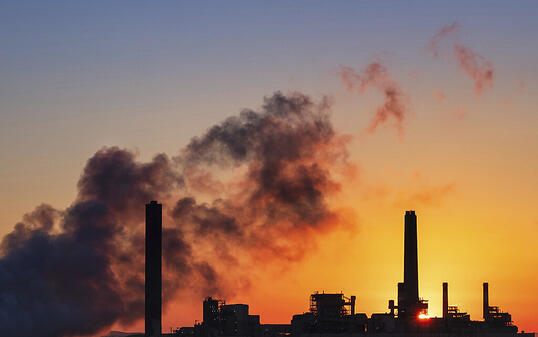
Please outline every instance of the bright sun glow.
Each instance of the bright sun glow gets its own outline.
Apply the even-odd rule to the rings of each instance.
[[[426,314],[419,314],[418,318],[421,319],[429,319],[430,317]]]

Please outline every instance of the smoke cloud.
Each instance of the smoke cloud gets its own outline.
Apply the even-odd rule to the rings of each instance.
[[[474,82],[474,91],[477,96],[481,95],[485,87],[493,87],[494,72],[493,65],[489,60],[475,52],[469,47],[463,44],[452,42],[452,55],[457,62],[461,70],[463,70]],[[434,35],[428,44],[427,49],[431,51],[435,58],[439,58],[441,51],[442,43],[450,38],[455,37],[461,25],[456,22],[443,27],[437,32]]]
[[[447,95],[437,89],[434,89],[434,93],[437,100],[441,102],[445,102]]]
[[[308,96],[298,93],[286,95],[279,92],[265,99],[260,111],[246,110],[209,129],[202,136],[194,138],[173,158],[158,153],[150,162],[139,162],[133,152],[116,147],[102,148],[88,160],[79,181],[77,199],[65,210],[57,210],[45,204],[25,216],[1,242],[0,275],[0,324],[6,336],[69,336],[94,334],[116,323],[128,324],[143,317],[144,303],[144,204],[151,200],[163,200],[165,213],[163,234],[164,282],[165,304],[183,291],[194,292],[198,296],[234,294],[228,284],[249,284],[248,276],[240,273],[262,258],[265,264],[274,261],[298,261],[316,242],[316,237],[324,232],[351,226],[330,203],[331,197],[338,193],[340,185],[334,173],[348,166],[345,139],[334,130],[329,118],[329,103],[325,99],[316,104]]]
[[[397,193],[396,198],[396,205],[408,205],[414,206],[418,205],[439,206],[446,198],[454,193],[456,187],[454,183],[447,183],[447,184],[428,186],[430,185],[419,187],[413,192],[409,193],[409,191]]]
[[[480,95],[486,86],[491,87],[493,86],[493,78],[494,72],[492,63],[482,56],[474,52],[469,48],[464,45],[456,44],[454,47],[454,54],[459,63],[461,69],[465,71],[466,74],[474,80],[474,87],[476,95]]]
[[[284,95],[278,93],[266,99],[261,111],[243,110],[239,116],[232,117],[208,130],[203,136],[194,138],[176,160],[187,171],[197,170],[201,164],[222,169],[229,167],[243,167],[245,174],[239,178],[236,188],[227,197],[220,197],[209,203],[198,202],[192,196],[178,200],[172,215],[179,225],[190,228],[193,233],[205,237],[209,228],[216,241],[234,242],[235,248],[244,249],[255,256],[274,259],[295,260],[302,258],[306,248],[294,240],[299,237],[332,229],[342,221],[335,210],[330,207],[327,197],[338,192],[341,186],[330,174],[330,169],[347,166],[345,144],[332,127],[328,113],[329,103],[325,100],[316,106],[307,96],[300,94]]]
[[[441,42],[445,39],[455,35],[461,27],[460,23],[454,22],[451,24],[443,27],[438,31],[434,35],[431,39],[427,46],[427,47],[433,54],[437,59],[440,55]]]
[[[360,72],[350,67],[341,66],[339,74],[344,84],[348,90],[357,92],[362,94],[369,88],[373,88],[383,95],[384,99],[384,103],[379,106],[367,129],[368,133],[373,133],[380,125],[384,124],[390,119],[394,120],[394,125],[402,137],[403,135],[403,125],[407,112],[407,107],[405,103],[405,95],[400,88],[399,84],[392,79],[385,66],[379,62],[372,62]]]

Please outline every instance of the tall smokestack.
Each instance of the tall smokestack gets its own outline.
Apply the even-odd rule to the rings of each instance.
[[[443,301],[442,306],[443,304],[442,311],[443,318],[447,319],[448,317],[448,284],[449,283],[445,282],[443,284]]]
[[[145,252],[145,337],[161,337],[162,321],[161,323],[162,305],[162,204],[158,204],[157,201],[151,201],[146,207],[146,229]]]
[[[419,302],[418,287],[418,267],[417,244],[417,219],[414,211],[406,211],[405,217],[404,262],[404,281],[406,292],[406,301],[410,304],[415,304]]]
[[[484,320],[487,320],[489,315],[489,295],[488,284],[489,283],[485,282],[483,284],[483,316]]]

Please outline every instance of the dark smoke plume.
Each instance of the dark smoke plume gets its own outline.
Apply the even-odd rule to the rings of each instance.
[[[357,90],[361,95],[370,87],[374,88],[384,96],[385,101],[377,110],[375,115],[372,119],[368,128],[368,132],[373,133],[379,125],[385,124],[390,117],[395,121],[395,125],[401,137],[403,134],[403,123],[406,117],[407,109],[405,102],[405,96],[400,88],[399,84],[392,79],[385,66],[379,62],[374,62],[370,64],[359,73],[350,67],[340,67],[339,75],[347,89],[351,91]]]
[[[189,170],[200,164],[220,168],[244,166],[245,175],[240,178],[239,186],[228,197],[215,199],[212,203],[200,203],[190,196],[178,201],[172,214],[182,228],[188,227],[197,235],[207,236],[208,229],[215,240],[234,241],[237,246],[255,255],[290,260],[300,259],[306,249],[294,240],[301,236],[333,228],[339,221],[337,212],[329,207],[327,197],[339,190],[340,186],[328,172],[337,165],[345,165],[345,149],[339,146],[338,138],[329,120],[327,101],[315,106],[309,97],[299,94],[287,96],[278,93],[266,99],[261,111],[243,110],[239,116],[230,118],[208,130],[202,137],[194,138],[176,160]]]
[[[115,147],[102,149],[89,159],[79,181],[77,199],[65,210],[60,211],[43,204],[27,215],[2,239],[0,265],[0,324],[3,336],[57,336],[92,335],[116,323],[129,324],[143,317],[144,303],[144,203],[154,199],[163,201],[165,208],[163,237],[164,255],[164,288],[165,304],[186,290],[198,297],[209,295],[233,295],[228,283],[248,285],[250,279],[239,271],[254,268],[259,258],[265,262],[298,260],[315,244],[317,235],[343,225],[337,209],[330,206],[330,199],[341,187],[330,172],[347,165],[345,143],[330,124],[327,101],[315,105],[308,96],[298,93],[285,95],[278,92],[266,99],[260,111],[246,110],[211,128],[203,135],[194,139],[172,160],[161,153],[148,163],[138,162],[133,152]]]
[[[135,239],[141,234],[134,222],[143,217],[143,205],[146,200],[164,196],[181,181],[171,170],[167,156],[158,155],[151,162],[143,164],[136,162],[133,153],[117,148],[107,148],[99,151],[88,161],[78,184],[79,192],[77,199],[66,211],[59,212],[44,204],[28,215],[2,241],[2,258],[0,262],[0,323],[6,336],[63,336],[92,334],[116,321],[129,322],[139,318],[143,311],[143,268],[138,261],[143,261],[143,241]],[[59,228],[54,230],[53,225],[57,220]]]

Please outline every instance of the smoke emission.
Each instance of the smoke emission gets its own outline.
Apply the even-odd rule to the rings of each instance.
[[[344,138],[335,131],[330,121],[328,100],[316,103],[302,93],[284,94],[277,92],[266,99],[259,110],[246,110],[210,128],[202,135],[193,139],[173,158],[158,153],[150,162],[139,162],[133,152],[116,147],[102,148],[88,160],[79,181],[77,199],[65,210],[57,210],[45,204],[25,216],[2,241],[0,264],[0,325],[5,336],[37,336],[50,337],[94,334],[117,322],[127,324],[144,317],[144,203],[154,199],[163,201],[165,207],[163,239],[165,305],[184,290],[203,296],[231,295],[230,283],[248,285],[248,277],[239,271],[263,258],[264,263],[299,260],[321,233],[349,226],[329,201],[341,188],[334,172],[348,165]],[[220,271],[235,268],[240,279],[231,279]]]
[[[399,84],[391,78],[386,67],[379,62],[374,62],[366,66],[359,74],[354,68],[341,66],[339,74],[346,88],[351,91],[357,90],[358,93],[363,94],[367,89],[371,87],[375,89],[384,96],[384,103],[378,107],[376,113],[371,121],[367,131],[371,133],[375,132],[378,126],[384,124],[390,119],[394,120],[394,125],[398,131],[400,136],[403,136],[403,123],[406,117],[407,109],[405,102],[405,95],[400,88]]]
[[[486,86],[493,87],[493,78],[494,72],[492,63],[482,56],[474,52],[469,48],[464,45],[456,44],[454,47],[454,54],[462,70],[464,70],[467,75],[473,79],[474,83],[475,94],[480,95]]]
[[[454,22],[452,24],[444,26],[438,31],[434,35],[431,39],[427,46],[427,47],[433,54],[435,58],[438,58],[440,55],[441,42],[445,39],[455,35],[461,27],[460,23]]]
[[[483,56],[475,52],[469,47],[463,44],[452,42],[452,52],[451,56],[457,61],[460,68],[462,70],[474,81],[474,91],[477,96],[481,95],[485,87],[492,87],[493,85],[494,73],[493,64]],[[428,44],[427,48],[432,52],[435,58],[438,58],[444,50],[441,49],[443,43],[450,39],[454,39],[458,31],[462,26],[456,22],[443,27],[437,32],[434,35]]]

